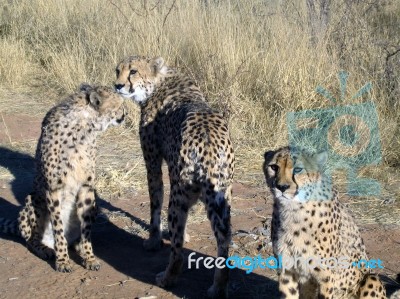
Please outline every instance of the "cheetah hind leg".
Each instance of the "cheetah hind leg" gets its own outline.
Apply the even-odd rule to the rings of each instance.
[[[30,194],[26,197],[25,201],[25,205],[21,211],[19,212],[18,223],[19,227],[19,231],[21,235],[25,240],[29,240],[30,239],[36,223],[36,217],[32,203],[32,195]]]
[[[41,241],[37,238],[34,237],[32,240],[27,241],[28,248],[36,255],[40,258],[44,260],[49,260],[54,258],[55,257],[55,253],[54,250],[41,243]]]
[[[191,193],[189,193],[190,202],[189,203],[189,207],[191,207],[196,203],[198,199],[200,194],[199,191],[195,190],[194,192],[192,189]],[[186,243],[190,243],[191,239],[187,225],[186,225],[184,237],[184,242]],[[201,206],[200,204],[196,210],[195,208],[194,214],[201,213],[203,208],[202,204]]]
[[[163,241],[161,237],[161,211],[163,202],[164,190],[162,178],[162,173],[161,169],[162,163],[162,158],[147,154],[145,157],[147,171],[148,187],[149,188],[151,217],[150,221],[149,238],[143,241],[143,247],[148,251],[156,251],[162,248],[163,244]],[[148,163],[147,161],[152,161],[152,163]]]
[[[384,287],[377,275],[367,275],[362,283],[359,292],[359,298],[362,299],[369,299],[373,298],[377,299],[386,299],[386,292]]]
[[[19,229],[22,237],[26,240],[28,249],[40,258],[46,260],[54,258],[55,254],[54,250],[43,244],[41,240],[45,229],[45,222],[44,218],[46,213],[43,211],[37,210],[36,213],[32,204],[32,196],[35,196],[35,194],[29,194],[26,199],[24,208],[20,211],[18,220],[19,224]]]
[[[211,223],[212,229],[217,240],[218,252],[218,257],[228,258],[229,246],[231,239],[230,205],[231,199],[231,187],[229,187],[223,192],[219,191],[215,191],[213,184],[210,184],[205,187],[205,195],[207,210],[207,215]],[[228,298],[229,269],[226,267],[222,269],[217,268],[215,269],[213,285],[208,289],[207,294],[208,298],[219,299],[224,298]]]
[[[182,270],[184,259],[182,250],[184,239],[184,229],[186,225],[188,214],[188,206],[176,203],[188,203],[189,199],[184,187],[176,183],[171,183],[170,202],[171,204],[168,209],[168,222],[171,245],[171,251],[168,265],[166,270],[156,275],[156,282],[159,287],[167,287],[175,284]]]
[[[25,240],[29,240],[31,238],[32,232],[31,222],[32,222],[29,216],[29,212],[30,208],[27,206],[26,206],[20,211],[18,219],[18,224],[19,232],[21,235]]]
[[[43,231],[44,233],[43,223],[40,223],[36,222],[35,224],[32,224],[32,235],[27,241],[27,245],[28,249],[32,251],[33,253],[42,259],[45,260],[53,259],[55,256],[55,251],[51,248],[42,243]],[[41,222],[42,219],[37,219]]]

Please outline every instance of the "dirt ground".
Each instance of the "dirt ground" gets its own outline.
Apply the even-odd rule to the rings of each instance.
[[[205,298],[205,294],[213,279],[213,271],[203,267],[199,269],[188,269],[186,264],[177,286],[165,290],[155,286],[155,275],[166,267],[170,250],[167,238],[161,252],[146,252],[142,247],[142,243],[147,234],[149,219],[149,203],[141,161],[141,157],[136,136],[132,137],[132,147],[118,146],[118,136],[111,142],[105,139],[100,146],[107,144],[100,152],[99,162],[102,166],[101,174],[117,165],[139,165],[132,168],[139,173],[139,179],[123,192],[108,193],[104,185],[99,192],[98,201],[102,211],[93,230],[93,244],[95,255],[100,259],[102,266],[99,272],[88,271],[81,266],[79,258],[71,252],[73,263],[73,273],[67,274],[54,272],[52,261],[47,262],[40,259],[28,251],[20,239],[0,234],[0,298]],[[0,217],[14,218],[31,188],[34,168],[32,157],[40,131],[40,126],[43,112],[30,115],[16,111],[2,111],[0,121]],[[234,199],[232,205],[232,225],[233,237],[231,254],[255,256],[259,254],[266,257],[272,254],[269,229],[272,206],[272,198],[265,188],[260,169],[255,175],[260,183],[248,185],[241,183],[238,178],[234,186]],[[366,224],[361,223],[360,227],[370,258],[378,258],[383,261],[384,269],[379,272],[385,280],[389,294],[400,288],[400,284],[396,280],[396,275],[400,270],[400,230],[398,225]],[[247,275],[244,270],[235,269],[231,272],[230,287],[230,298],[277,298],[276,271],[258,269]],[[216,256],[216,244],[202,205],[196,205],[191,213],[188,228],[192,240],[185,244],[185,255],[194,252],[201,257]],[[115,161],[116,152],[110,157],[112,150],[129,152],[128,160]],[[165,218],[167,200],[165,200],[163,218]],[[164,182],[168,185],[167,175]]]

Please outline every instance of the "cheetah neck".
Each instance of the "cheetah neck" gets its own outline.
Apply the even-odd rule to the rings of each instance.
[[[282,196],[274,198],[274,208],[282,215],[286,216],[288,219],[293,217],[295,218],[300,217],[299,219],[304,216],[302,212],[307,210],[311,206],[320,206],[325,203],[331,202],[337,200],[337,193],[331,182],[330,178],[324,175],[318,181],[303,185],[298,190],[294,198],[290,199]]]
[[[67,121],[72,125],[76,127],[78,133],[83,136],[92,137],[94,140],[100,132],[104,131],[107,127],[106,123],[108,123],[106,119],[98,115],[98,113],[92,109],[78,109],[70,114],[74,113],[73,117],[68,117]]]
[[[334,190],[330,178],[325,175],[323,175],[320,180],[313,182],[309,182],[301,186],[299,186],[297,191],[293,199],[295,201],[304,203],[307,202],[330,200],[333,198],[333,194]]]

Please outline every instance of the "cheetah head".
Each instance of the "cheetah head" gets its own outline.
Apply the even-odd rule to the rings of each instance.
[[[133,99],[135,101],[140,104],[145,102],[153,93],[159,82],[164,78],[168,71],[168,67],[164,64],[164,59],[160,57],[150,59],[145,57],[134,56],[130,56],[119,63],[116,69],[116,76],[115,87],[116,91],[124,97]]]
[[[98,130],[102,131],[106,130],[110,126],[115,126],[121,124],[124,120],[126,113],[123,104],[123,98],[115,92],[114,92],[112,88],[104,86],[91,86],[83,83],[80,87],[81,92],[85,93],[88,107],[91,109],[95,110],[95,117],[93,122]]]
[[[330,185],[324,174],[324,168],[327,158],[327,153],[323,152],[315,154],[311,154],[294,148],[285,147],[275,151],[267,151],[264,155],[265,159],[263,169],[266,179],[267,184],[270,188],[276,199],[283,202],[292,201],[304,202],[312,200],[317,200],[324,199],[325,196],[329,197],[330,190]]]

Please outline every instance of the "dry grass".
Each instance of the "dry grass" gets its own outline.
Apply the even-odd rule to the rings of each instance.
[[[350,74],[345,95],[341,104],[359,103],[371,99],[375,102],[378,112],[383,161],[375,170],[365,170],[384,182],[399,181],[398,174],[391,168],[399,165],[400,157],[399,125],[400,107],[398,100],[400,93],[399,54],[393,54],[399,47],[400,2],[396,1],[358,1],[350,6],[349,1],[337,1],[332,5],[330,25],[324,38],[316,44],[311,44],[305,1],[284,0],[268,1],[209,1],[208,7],[203,4],[208,1],[193,1],[167,0],[163,1],[63,0],[52,2],[41,0],[24,1],[18,0],[0,1],[0,93],[14,91],[27,92],[43,96],[34,98],[49,104],[49,95],[63,95],[71,92],[82,82],[113,84],[115,64],[126,55],[139,54],[151,56],[159,55],[196,79],[213,106],[223,111],[229,118],[237,155],[237,180],[246,183],[263,182],[260,167],[264,150],[288,144],[286,116],[288,112],[316,108],[332,107],[332,103],[314,91],[317,86],[323,86],[337,98],[341,95],[337,74],[342,69]],[[110,132],[105,137],[103,154],[100,158],[105,166],[99,177],[99,188],[110,188],[110,193],[116,195],[133,185],[136,190],[143,188],[144,169],[142,164],[119,162],[138,151],[136,130]],[[367,95],[354,100],[350,98],[367,82],[372,82],[373,88]],[[130,124],[137,129],[138,108],[132,108]],[[1,111],[14,104],[16,112],[24,108],[9,100],[1,103]],[[133,180],[134,173],[140,173],[140,178]],[[112,144],[118,144],[118,148],[112,148]]]

